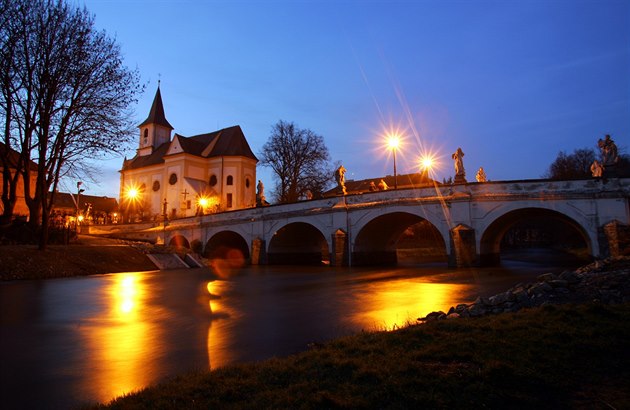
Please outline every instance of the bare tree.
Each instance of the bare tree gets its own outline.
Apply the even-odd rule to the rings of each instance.
[[[96,31],[92,17],[87,10],[70,7],[62,0],[9,0],[9,6],[15,15],[14,24],[10,25],[18,34],[16,52],[14,56],[16,71],[12,87],[10,121],[14,125],[11,140],[18,146],[25,164],[31,159],[37,162],[35,191],[31,192],[29,181],[31,177],[30,167],[22,165],[20,170],[24,181],[25,197],[30,213],[30,224],[41,224],[40,250],[46,247],[49,216],[56,189],[61,176],[79,174],[88,161],[109,152],[120,152],[133,136],[133,121],[128,108],[142,89],[137,71],[131,71],[123,65],[119,46],[103,32]]]
[[[574,150],[573,154],[567,154],[563,151],[559,152],[557,157],[543,176],[545,178],[558,180],[565,179],[577,179],[590,178],[592,175],[590,168],[596,158],[603,161],[600,157],[601,155],[594,149],[584,148]],[[620,177],[626,177],[630,175],[630,156],[620,153],[618,162],[616,166],[616,174]]]
[[[554,162],[550,165],[549,169],[543,176],[546,178],[559,180],[560,179],[574,179],[587,178],[591,177],[590,166],[597,157],[596,153],[594,149],[582,148],[584,149],[577,149],[571,154],[567,154],[563,151],[560,151]]]
[[[14,126],[13,121],[16,70],[16,61],[15,57],[19,32],[14,25],[16,18],[16,10],[11,5],[11,0],[0,0],[0,117],[3,123],[3,133],[0,145],[0,166],[2,166],[2,198],[3,212],[0,218],[1,224],[10,221],[16,203],[18,180],[21,174],[24,158],[13,149],[14,141],[12,135]]]
[[[305,196],[309,190],[315,197],[320,195],[332,181],[333,175],[328,149],[325,144],[323,137],[316,134],[308,129],[300,129],[292,122],[280,121],[274,125],[269,139],[263,146],[261,156],[261,165],[271,167],[277,179],[274,194],[275,201],[282,203],[294,202]]]

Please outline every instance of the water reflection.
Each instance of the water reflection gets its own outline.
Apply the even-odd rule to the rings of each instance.
[[[446,310],[449,306],[473,301],[477,296],[487,296],[527,280],[525,273],[510,270],[481,273],[428,269],[381,269],[278,267],[244,267],[228,277],[215,280],[210,272],[202,269],[128,273],[48,281],[0,282],[0,408],[41,408],[43,402],[47,407],[64,408],[76,407],[87,401],[107,401],[117,396],[187,371],[213,369],[237,362],[261,360],[302,351],[312,342],[321,342],[363,330],[393,329],[435,310]],[[540,274],[540,268],[530,271],[530,277]]]
[[[429,283],[410,280],[396,280],[398,281],[372,283],[364,291],[357,294],[355,312],[350,318],[354,327],[359,327],[369,330],[391,330],[410,324],[416,323],[416,319],[433,311],[440,310],[446,311],[452,305],[460,302],[462,297],[470,290],[470,285],[446,283]]]
[[[97,315],[89,318],[81,329],[81,334],[85,339],[86,347],[93,372],[90,382],[90,388],[96,391],[97,397],[114,397],[143,387],[152,381],[154,361],[152,359],[158,346],[159,334],[146,315],[146,287],[143,281],[142,273],[126,273],[111,276],[107,286],[103,289],[105,309]]]
[[[213,369],[224,366],[234,361],[235,354],[234,347],[234,325],[242,318],[243,314],[232,301],[227,300],[228,295],[235,282],[220,280],[214,280],[207,283],[207,287],[209,298],[208,305],[211,315],[211,321],[207,334],[208,368]]]

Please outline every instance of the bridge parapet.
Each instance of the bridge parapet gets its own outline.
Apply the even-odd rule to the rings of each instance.
[[[428,186],[375,192],[369,192],[347,196],[347,204],[351,205],[390,202],[398,200],[416,199],[424,202],[439,201],[467,201],[481,198],[504,199],[519,197],[539,198],[551,196],[580,197],[591,197],[595,194],[602,196],[611,196],[618,197],[621,193],[630,194],[630,178],[625,178],[604,180],[600,179],[568,180],[557,181],[544,179],[536,180],[522,180]]]

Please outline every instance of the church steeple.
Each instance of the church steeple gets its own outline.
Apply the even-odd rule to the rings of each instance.
[[[160,89],[159,84],[152,104],[152,106],[149,115],[145,121],[138,126],[141,127],[148,124],[154,124],[163,126],[173,130],[173,128],[170,123],[166,120],[164,110]]]
[[[140,136],[138,152],[139,156],[149,155],[158,147],[163,144],[170,141],[173,128],[170,123],[166,120],[159,84],[147,119],[138,126],[140,130]]]

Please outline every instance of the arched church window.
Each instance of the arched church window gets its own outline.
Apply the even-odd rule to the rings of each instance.
[[[216,175],[212,175],[209,180],[209,185],[212,187],[216,186],[217,182],[218,182],[217,179]]]
[[[249,188],[250,186],[250,182],[249,178],[246,178],[245,180],[245,184],[246,188]]]
[[[226,185],[233,185],[233,177],[232,175],[228,175],[227,178]]]
[[[156,180],[155,182],[154,180],[152,187],[153,191],[158,191],[160,188],[160,182]]]
[[[143,134],[143,145],[147,145],[148,141],[148,130],[149,129],[145,128]]]
[[[176,184],[178,179],[176,173],[172,173],[169,178],[169,184],[172,185]]]

